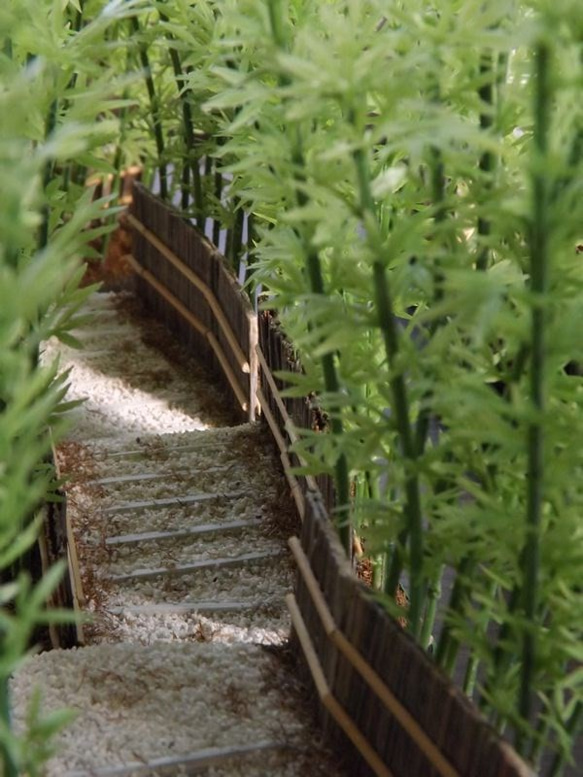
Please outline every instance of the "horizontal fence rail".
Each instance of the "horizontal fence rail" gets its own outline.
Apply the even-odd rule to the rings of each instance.
[[[380,606],[354,574],[318,493],[310,493],[307,498],[301,540],[292,539],[292,549],[299,567],[295,596],[297,607],[311,641],[311,649],[327,685],[344,715],[372,748],[392,777],[533,777],[533,773],[484,720],[472,704],[435,665],[393,618]],[[377,770],[328,705],[324,703],[320,721],[341,747],[347,733],[356,749],[351,760],[351,775],[387,774]],[[308,651],[306,662],[311,676],[313,671]],[[313,678],[317,688],[318,674]]]
[[[138,294],[208,366],[221,368],[236,400],[251,421],[261,414],[279,449],[281,462],[302,523],[301,537],[290,538],[290,546],[298,568],[295,592],[286,598],[293,622],[292,643],[302,660],[303,670],[318,694],[320,723],[347,756],[351,777],[374,775],[382,777],[534,777],[531,771],[480,715],[476,707],[449,680],[357,578],[328,517],[336,505],[332,477],[296,474],[295,469],[305,462],[290,448],[305,429],[326,433],[326,421],[310,398],[281,396],[285,386],[280,373],[301,371],[301,364],[271,313],[256,315],[218,252],[206,238],[170,208],[136,183],[129,221],[133,231],[133,258]]]
[[[199,359],[211,369],[220,370],[225,377],[236,404],[251,422],[255,419],[258,404],[257,393],[257,320],[252,306],[240,289],[226,262],[213,245],[193,226],[171,207],[163,205],[141,185],[136,183],[133,190],[133,198],[127,218],[133,234],[133,255],[130,262],[138,278],[138,293],[185,343],[195,351]]]

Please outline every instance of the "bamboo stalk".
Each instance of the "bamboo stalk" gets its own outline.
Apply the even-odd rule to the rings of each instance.
[[[522,595],[525,622],[523,636],[519,707],[520,714],[525,721],[530,720],[537,648],[536,629],[539,592],[539,579],[541,526],[544,492],[544,448],[543,415],[545,406],[544,380],[546,365],[545,356],[546,314],[544,306],[548,289],[549,233],[547,164],[548,130],[550,104],[550,52],[547,43],[541,40],[536,47],[534,59],[535,71],[533,140],[536,154],[532,182],[533,209],[530,233],[530,286],[532,295],[531,326],[532,355],[530,377],[531,399],[537,416],[529,425],[527,443],[528,455],[526,534],[524,549],[523,582]]]
[[[41,561],[42,576],[44,577],[48,571],[50,566],[49,554],[46,535],[47,515],[47,508],[45,503],[42,510],[43,514],[41,524],[41,528],[38,535],[37,540]],[[52,649],[59,649],[61,646],[57,624],[53,623],[48,624],[49,637]],[[49,607],[54,607],[54,592],[50,597],[47,603]]]
[[[189,97],[192,92],[190,88],[185,88],[186,75],[183,70],[178,51],[172,43],[175,37],[168,33],[167,38],[171,43],[169,51],[182,110],[182,119],[186,156],[182,173],[182,209],[186,210],[188,206],[188,185],[191,174],[192,176],[194,195],[195,215],[196,225],[200,228],[204,228],[204,218],[202,198],[202,185],[198,158],[192,158],[195,147],[195,141],[194,122]],[[161,22],[168,22],[168,16],[159,10]]]
[[[487,706],[487,697],[495,684],[502,671],[509,666],[516,657],[508,651],[506,644],[512,632],[511,618],[515,614],[520,602],[520,589],[517,583],[513,588],[510,594],[506,611],[507,616],[501,627],[497,638],[497,642],[494,648],[492,658],[492,667],[489,678],[485,684],[484,693],[480,699],[479,704],[482,709]],[[520,565],[521,569],[524,563],[521,559]]]
[[[480,66],[480,75],[487,79],[478,90],[478,94],[485,108],[481,110],[479,118],[480,129],[485,132],[493,125],[492,111],[494,98],[494,86],[493,82],[494,58],[493,53],[483,54]],[[491,151],[486,151],[481,155],[478,167],[484,174],[489,175],[494,171],[496,159]],[[476,261],[476,270],[485,271],[488,267],[491,252],[487,246],[482,246]],[[480,215],[477,226],[477,233],[479,237],[486,237],[490,235],[491,229],[491,222]],[[491,181],[486,181],[487,190],[491,189]]]
[[[261,411],[261,407],[258,398],[257,393],[259,386],[259,369],[257,349],[259,346],[259,330],[258,317],[255,311],[248,310],[247,315],[249,330],[248,346],[249,360],[249,423],[254,423]]]
[[[247,212],[247,237],[246,270],[246,283],[248,285],[254,272],[254,249],[258,240],[255,222],[256,222],[256,218],[254,212]]]
[[[464,692],[470,699],[473,695],[477,679],[477,675],[480,663],[480,659],[474,654],[472,654],[469,659],[466,668],[462,688]]]
[[[187,163],[187,156],[186,156],[182,167],[181,176],[181,209],[185,214],[188,209],[190,198],[189,186],[190,180],[190,174],[189,167]],[[189,153],[186,150],[186,155]]]
[[[173,252],[152,232],[148,229],[132,214],[127,213],[127,219],[131,226],[142,235],[186,278],[202,293],[222,331],[242,372],[249,374],[250,370],[249,361],[241,348],[223,311],[217,298],[208,286],[189,268],[185,265],[179,257]],[[205,328],[207,332],[211,331]]]
[[[214,178],[214,195],[217,201],[217,208],[220,207],[222,192],[223,179],[221,172],[215,169]],[[213,221],[212,242],[218,248],[219,241],[220,237],[221,223],[219,218],[215,218]]]
[[[410,415],[408,392],[402,372],[397,370],[396,363],[401,350],[390,283],[383,261],[378,258],[373,261],[373,278],[376,309],[389,369],[389,382],[393,398],[395,420],[405,462],[405,511],[409,544],[410,582],[410,604],[408,619],[410,630],[415,637],[419,637],[425,585],[423,566],[423,529],[419,480],[416,467],[418,453],[414,438]],[[357,174],[360,204],[370,242],[375,249],[369,225],[377,224],[377,214],[370,186],[370,176],[366,156],[361,148],[352,153]],[[388,576],[393,580],[395,576],[394,572]]]
[[[151,108],[153,121],[153,129],[158,158],[160,181],[160,195],[162,200],[168,200],[167,168],[164,160],[165,146],[162,129],[162,123],[160,105],[155,86],[146,45],[139,39],[140,33],[140,28],[138,20],[136,16],[130,16],[130,23],[134,33],[138,39],[138,51],[141,64],[143,71]]]
[[[244,213],[240,204],[239,198],[235,198],[234,203],[235,209],[234,222],[229,259],[232,266],[237,276],[239,275],[241,255]]]
[[[461,561],[458,567],[447,610],[450,613],[460,613],[464,605],[475,565],[474,557],[466,556]],[[459,642],[453,633],[451,623],[445,620],[435,654],[435,662],[451,674],[459,646]]]
[[[337,512],[336,525],[343,546],[349,558],[352,553],[351,531],[349,518],[350,502],[350,484],[348,462],[345,454],[341,452],[337,456],[334,467],[337,496]],[[297,204],[300,208],[307,206],[308,198],[301,186],[305,167],[302,138],[299,127],[288,130],[292,151],[292,161],[294,168],[295,197]],[[321,296],[326,294],[321,264],[318,251],[311,245],[309,240],[296,229],[296,233],[303,243],[306,257],[305,268],[312,293]],[[286,48],[286,37],[280,0],[269,0],[268,9],[273,38],[276,46],[284,52]],[[320,359],[324,377],[325,391],[332,396],[337,395],[340,389],[340,382],[333,353],[324,353]],[[343,437],[344,429],[340,408],[330,404],[331,432],[339,440]],[[280,85],[285,86],[289,79],[284,76],[279,76]]]
[[[573,712],[566,725],[566,729],[572,741],[575,741],[576,734],[581,729],[581,725],[583,721],[583,701],[578,701],[575,706]],[[567,751],[561,750],[554,758],[547,777],[560,777],[567,760]]]
[[[408,527],[405,525],[399,532],[395,541],[391,552],[387,554],[386,565],[388,569],[385,573],[385,577],[384,592],[393,598],[395,598],[404,564],[406,553],[406,546],[408,535]]]
[[[443,573],[444,567],[441,566],[434,580],[428,585],[427,594],[426,610],[423,621],[420,637],[420,643],[423,648],[428,649],[430,645],[438,607],[441,594],[441,580]]]
[[[39,230],[38,247],[40,251],[47,246],[49,237],[50,206],[46,201],[42,206],[41,211],[41,222]],[[45,126],[45,140],[49,140],[56,127],[58,112],[58,103],[55,98],[51,103]],[[54,168],[54,161],[49,159],[45,162],[43,172],[43,192],[45,192],[52,179]]]

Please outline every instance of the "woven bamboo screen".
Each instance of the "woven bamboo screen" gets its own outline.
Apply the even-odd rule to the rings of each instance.
[[[134,265],[138,294],[196,355],[206,366],[227,376],[227,382],[236,403],[250,420],[254,420],[257,402],[255,394],[257,373],[256,364],[257,320],[250,302],[241,290],[223,258],[209,241],[174,209],[162,203],[137,182],[133,188],[133,198],[128,219],[132,229]]]
[[[359,777],[376,773],[402,777],[530,777],[532,773],[513,751],[480,716],[477,710],[413,641],[398,623],[374,600],[374,596],[356,577],[345,555],[319,495],[308,494],[302,528],[301,548],[329,611],[330,621],[323,619],[305,575],[298,574],[295,598],[331,695],[379,758],[386,771],[373,770],[357,747],[349,745],[350,774]],[[321,722],[340,747],[347,748],[346,733],[329,712],[326,703],[320,706]],[[359,658],[365,666],[366,680],[359,668]]]
[[[259,315],[259,346],[264,358],[259,358],[259,382],[262,394],[266,401],[282,434],[286,435],[286,426],[291,422],[296,429],[310,429],[314,431],[323,431],[327,423],[321,412],[309,397],[282,397],[280,392],[286,388],[285,382],[275,374],[279,372],[301,372],[301,364],[295,353],[291,344],[285,337],[274,314],[267,311]],[[326,508],[329,513],[333,510],[335,502],[334,484],[331,476],[321,475],[315,478],[317,487],[323,498]],[[311,486],[310,479],[299,475],[298,480],[304,496]],[[301,463],[295,454],[289,454],[292,467],[300,467]],[[282,410],[280,402],[285,407],[285,414]],[[287,433],[287,439],[292,442]],[[274,382],[276,390],[272,388]]]

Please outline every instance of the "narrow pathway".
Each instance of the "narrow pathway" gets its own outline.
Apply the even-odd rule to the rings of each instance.
[[[234,425],[221,394],[205,374],[176,347],[160,327],[137,312],[135,302],[128,295],[95,294],[86,308],[91,320],[75,333],[85,347],[79,352],[53,342],[47,344],[46,357],[60,353],[62,368],[70,368],[71,398],[87,398],[74,412],[71,431],[58,450],[60,468],[69,477],[68,508],[75,536],[84,596],[81,606],[93,617],[84,627],[85,647],[47,652],[30,659],[13,683],[17,723],[22,720],[34,686],[42,688],[45,709],[72,708],[78,716],[60,737],[59,750],[49,763],[48,776],[178,774],[239,775],[333,775],[342,773],[320,743],[286,643],[290,627],[283,596],[293,585],[293,570],[285,541],[297,528],[292,504],[269,439],[259,427]]]

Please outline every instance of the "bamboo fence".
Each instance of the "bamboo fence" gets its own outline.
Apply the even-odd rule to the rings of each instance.
[[[276,373],[301,370],[299,361],[270,313],[256,317],[216,250],[202,234],[140,186],[135,186],[130,222],[133,230],[138,293],[167,324],[211,366],[220,367],[236,398],[233,376],[247,399],[247,414],[252,419],[258,407],[280,450],[281,461],[302,522],[301,538],[290,538],[290,546],[298,567],[296,590],[287,597],[293,625],[292,640],[304,671],[318,695],[320,722],[348,759],[351,777],[532,777],[530,769],[484,720],[466,698],[375,599],[373,594],[355,575],[328,517],[335,506],[332,478],[297,475],[293,469],[303,461],[288,449],[303,428],[323,431],[326,423],[311,398],[281,397],[284,384]],[[233,344],[221,325],[213,299],[220,308],[248,362],[248,371],[243,371]],[[215,296],[210,296],[178,266],[177,259]],[[226,358],[219,358],[207,333],[212,331]]]
[[[531,777],[532,773],[516,754],[483,719],[471,703],[434,664],[395,620],[391,618],[354,574],[318,493],[311,493],[307,496],[301,539],[293,538],[290,542],[299,570],[294,598],[296,612],[292,609],[296,639],[306,657],[307,674],[313,678],[321,701],[320,721],[339,747],[347,748],[351,775],[358,777],[372,774],[396,777]],[[326,682],[324,692],[316,679]],[[370,749],[362,748],[361,737]]]
[[[52,566],[58,562],[64,563],[66,571],[52,593],[48,602],[49,607],[72,611],[79,615],[83,597],[75,546],[67,510],[67,501],[66,494],[61,488],[55,492],[56,499],[47,502],[41,507],[42,525],[37,541],[23,560],[24,567],[30,572],[33,582],[39,582]],[[84,640],[82,624],[80,617],[76,623],[57,623],[39,627],[34,635],[32,641],[50,649],[69,648],[82,644]],[[61,478],[54,447],[51,447],[51,462],[55,469],[57,480]]]
[[[128,219],[133,235],[133,256],[130,260],[135,271],[138,294],[195,354],[209,368],[224,375],[235,405],[252,422],[255,418],[257,407],[257,368],[256,364],[257,320],[252,307],[219,252],[199,231],[172,208],[162,204],[140,184],[135,184]]]

